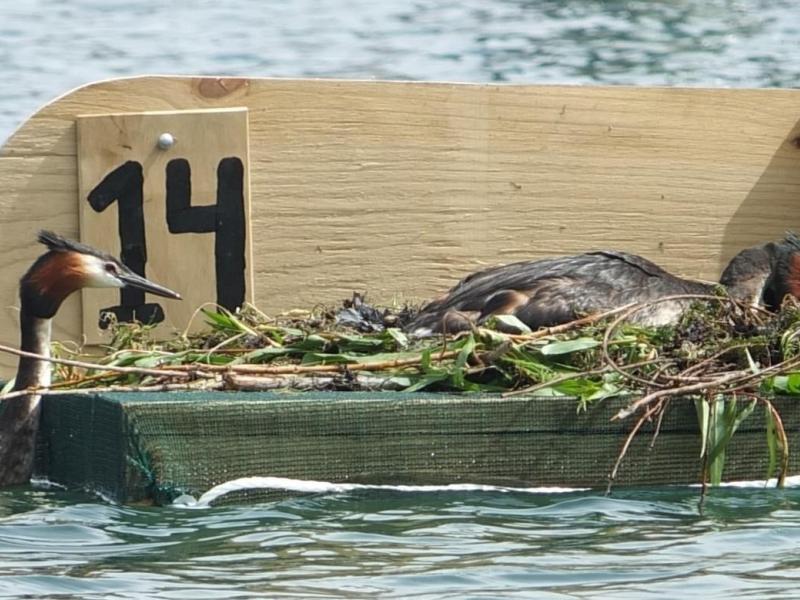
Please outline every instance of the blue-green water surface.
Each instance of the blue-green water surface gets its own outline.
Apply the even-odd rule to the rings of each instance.
[[[716,489],[700,509],[698,489],[619,490],[609,498],[594,492],[547,494],[480,492],[411,493],[364,491],[356,493],[297,497],[258,504],[193,509],[173,507],[122,507],[79,494],[29,488],[0,492],[0,596],[44,595],[65,598],[346,598],[684,598],[689,594],[707,598],[797,598],[800,576],[800,490]]]
[[[700,513],[696,489],[621,490],[609,499],[593,492],[550,494],[361,492],[287,499],[269,503],[200,509],[116,506],[91,496],[31,488],[0,491],[0,596],[78,598],[627,598],[800,598],[800,490],[715,490]],[[0,143],[35,109],[75,86],[102,78],[151,73],[440,80],[477,82],[792,87],[800,82],[800,3],[795,0],[291,0],[136,0],[7,0],[0,4]]]
[[[35,109],[73,87],[106,78],[151,73],[420,80],[526,83],[665,85],[760,87],[796,87],[800,78],[800,2],[789,0],[171,0],[2,0],[0,12],[0,143]]]

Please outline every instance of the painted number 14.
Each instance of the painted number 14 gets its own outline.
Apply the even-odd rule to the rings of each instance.
[[[245,294],[245,243],[244,170],[242,161],[236,157],[227,157],[218,163],[216,204],[211,205],[191,206],[191,170],[188,160],[180,158],[171,160],[166,167],[166,220],[169,232],[173,234],[194,233],[215,233],[216,303],[232,312],[243,305]],[[87,200],[95,211],[102,212],[116,201],[118,208],[118,229],[121,248],[121,260],[139,275],[146,276],[147,251],[144,212],[144,180],[142,164],[136,161],[127,161],[109,173],[88,195]],[[120,304],[100,310],[100,328],[107,328],[110,322],[108,314],[113,314],[117,321],[128,322],[158,323],[164,320],[164,311],[158,303],[145,303],[145,292],[137,289],[123,288],[120,292]]]

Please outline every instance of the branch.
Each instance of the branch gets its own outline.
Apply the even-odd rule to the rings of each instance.
[[[138,386],[134,385],[115,385],[89,388],[67,389],[53,389],[48,387],[32,388],[13,391],[1,397],[3,401],[32,394],[61,395],[86,395],[102,393],[123,392],[158,392],[204,390],[218,390],[224,388],[224,383],[220,380],[213,380],[205,379],[199,381],[179,383],[165,383],[153,385]]]
[[[421,353],[419,357],[392,360],[369,363],[341,363],[324,365],[285,365],[275,366],[248,364],[226,365],[203,365],[203,370],[211,372],[230,372],[252,374],[277,375],[286,375],[312,373],[344,373],[358,371],[380,371],[386,369],[413,366],[421,363],[423,358]],[[449,351],[444,353],[436,353],[431,356],[432,360],[442,360],[456,357],[461,351]],[[196,369],[197,365],[179,365],[172,368],[178,369]]]
[[[186,372],[163,369],[154,369],[106,365],[47,356],[21,350],[0,344],[0,352],[3,352],[23,357],[32,358],[52,363],[78,367],[90,370],[102,370],[123,373],[131,373],[164,377],[164,376],[182,378],[190,377]]]
[[[626,418],[635,412],[641,407],[649,404],[661,398],[680,395],[721,386],[737,379],[741,379],[745,375],[750,373],[750,371],[736,371],[710,381],[705,381],[694,384],[673,388],[659,390],[643,397],[617,413],[611,420],[618,420]]]
[[[257,376],[229,373],[222,376],[227,388],[239,391],[262,391],[280,389],[307,390],[328,390],[334,387],[339,387],[344,383],[366,391],[383,391],[388,390],[397,391],[405,389],[409,385],[400,383],[392,377],[380,377],[356,374],[349,375],[345,382],[341,376],[324,375],[320,376]]]

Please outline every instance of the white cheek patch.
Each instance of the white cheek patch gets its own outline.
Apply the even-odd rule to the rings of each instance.
[[[98,288],[121,288],[125,284],[105,269],[105,262],[92,256],[86,267],[86,286]]]

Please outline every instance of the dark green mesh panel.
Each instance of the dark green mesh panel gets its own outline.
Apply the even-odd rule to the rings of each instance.
[[[275,394],[261,393],[123,394],[53,397],[45,399],[37,474],[68,486],[96,489],[121,502],[147,500],[166,502],[183,491],[195,496],[222,482],[245,476],[274,476],[342,482],[405,483],[487,483],[562,486],[602,486],[635,419],[612,423],[609,418],[629,402],[623,398],[601,402],[585,413],[576,414],[576,400],[559,398],[506,398],[466,395],[339,392],[333,393]],[[694,405],[688,401],[673,401],[653,450],[649,450],[654,424],[645,426],[630,449],[617,478],[618,485],[684,484],[698,481],[700,442]],[[758,408],[736,434],[728,452],[725,479],[758,479],[766,475],[767,455],[762,411]],[[798,430],[800,407],[794,399],[776,399],[796,455],[800,441]],[[791,473],[798,472],[798,461],[793,458]]]

